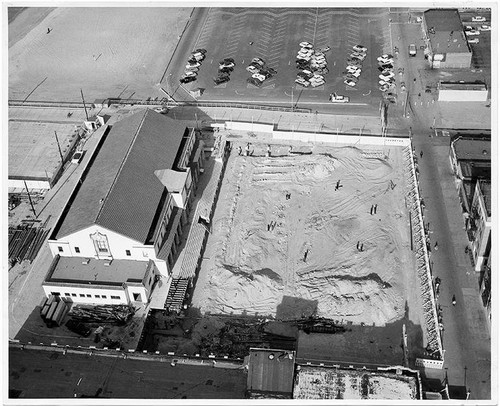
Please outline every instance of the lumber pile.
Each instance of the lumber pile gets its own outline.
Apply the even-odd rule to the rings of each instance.
[[[96,323],[107,323],[123,325],[134,315],[135,311],[133,307],[125,305],[74,305],[70,313],[72,318],[81,322]]]
[[[40,313],[42,318],[49,327],[51,327],[55,325],[60,326],[65,317],[68,313],[70,309],[71,304],[67,302],[62,298],[58,296],[53,295],[49,295],[48,299],[45,296],[40,304]]]
[[[51,230],[46,230],[42,227],[36,227],[31,224],[25,224],[15,227],[9,227],[8,236],[9,234],[9,241],[8,245],[9,249],[9,262],[12,267],[15,263],[19,263],[25,260],[29,261],[30,263],[34,260],[48,235]]]

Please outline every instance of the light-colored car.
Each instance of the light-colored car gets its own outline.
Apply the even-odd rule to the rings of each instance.
[[[199,68],[197,67],[188,67],[190,68],[186,68],[185,71],[186,72],[198,72],[199,70]]]
[[[475,37],[477,38],[469,39],[468,38],[468,43],[471,44],[478,44],[479,42],[479,38]]]
[[[71,161],[71,163],[79,164],[83,158],[84,152],[85,151],[79,151],[77,150],[73,155]]]
[[[197,61],[203,61],[205,57],[205,55],[199,52],[194,54],[193,55],[192,53],[191,58],[193,58]]]
[[[325,84],[325,80],[323,79],[315,79],[313,78],[309,81],[312,87],[317,87],[322,85]]]
[[[360,70],[358,71],[349,72],[349,76],[350,75],[354,77],[359,78],[360,74],[361,76],[361,72]]]
[[[383,85],[395,83],[395,82],[394,78],[388,78],[386,79],[382,79],[378,81],[380,82],[378,82],[380,86],[384,86]]]
[[[299,44],[300,47],[305,48],[312,49],[313,47],[313,45],[306,41],[304,41]]]
[[[472,22],[485,22],[486,20],[486,18],[482,16],[475,16],[473,17],[472,18]]]
[[[395,76],[394,72],[390,71],[384,71],[383,73],[379,75],[380,80],[381,79],[385,79],[392,78]]]
[[[257,73],[259,72],[259,68],[258,70],[255,66],[251,65],[246,68],[246,70],[251,73],[253,73],[251,74]]]
[[[359,45],[353,45],[353,50],[358,51],[356,52],[361,52],[365,53],[367,52],[367,48],[362,45],[357,44]]]
[[[366,58],[366,54],[354,53],[349,54],[350,58],[358,59],[362,61]]]
[[[479,31],[475,29],[467,31],[465,31],[465,32],[467,36],[471,36],[480,35],[480,31]]]
[[[194,63],[189,63],[184,67],[187,69],[193,68],[194,67],[198,67],[202,65],[198,62]]]
[[[251,75],[253,76],[252,77],[257,79],[261,81],[263,81],[267,78],[265,76],[259,73],[255,73]]]
[[[321,52],[325,53],[330,51],[332,49],[328,46],[327,46],[323,48],[321,48]]]
[[[297,78],[295,81],[296,83],[301,85],[305,87],[307,87],[311,84],[309,82],[301,78]]]
[[[195,76],[197,75],[197,72],[189,70],[186,70],[183,75],[184,77]]]
[[[256,57],[251,60],[251,63],[256,63],[260,65],[260,66],[264,66],[265,63],[261,58],[257,57]]]
[[[159,113],[162,114],[167,114],[168,112],[168,108],[166,107],[156,107],[158,108],[154,108],[154,111]]]
[[[468,25],[467,24],[464,28],[464,31],[468,31],[473,30],[473,27]]]
[[[491,26],[487,25],[481,25],[481,27],[479,27],[479,30],[482,31],[491,31]]]
[[[348,86],[352,87],[356,86],[356,82],[350,79],[346,79],[344,80],[344,84],[346,84]]]
[[[330,102],[335,103],[349,103],[350,99],[348,96],[339,95],[334,92],[335,93],[330,94],[329,99]]]
[[[221,62],[223,63],[219,63],[219,69],[226,68],[232,68],[236,65],[232,62]]]

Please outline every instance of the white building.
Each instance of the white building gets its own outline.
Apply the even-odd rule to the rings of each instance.
[[[49,239],[49,246],[54,257],[54,261],[43,284],[45,294],[56,293],[65,296],[68,292],[74,301],[97,303],[116,303],[147,300],[154,286],[154,281],[160,277],[169,278],[177,255],[183,229],[187,222],[197,180],[202,168],[202,142],[196,140],[194,129],[186,127],[184,123],[147,109],[130,116],[116,123],[98,148],[96,155],[86,170],[58,220]]]

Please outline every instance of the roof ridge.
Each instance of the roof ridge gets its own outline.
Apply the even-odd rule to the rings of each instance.
[[[102,202],[98,212],[95,219],[96,225],[109,196],[114,188],[117,180],[119,176],[130,153],[144,122],[146,115],[149,110],[147,107],[143,114],[143,116],[135,132],[135,134],[120,165],[120,166],[107,193]],[[133,116],[128,116],[131,117]]]

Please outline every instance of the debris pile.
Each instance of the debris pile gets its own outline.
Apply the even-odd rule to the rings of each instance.
[[[74,305],[69,315],[74,319],[82,322],[95,323],[105,323],[118,324],[122,325],[129,321],[135,313],[135,309],[133,307],[125,305]]]
[[[58,296],[53,295],[49,295],[48,299],[45,296],[40,304],[40,313],[43,320],[44,320],[48,327],[52,327],[54,325],[60,326],[65,317],[69,310],[71,305],[62,298]]]

